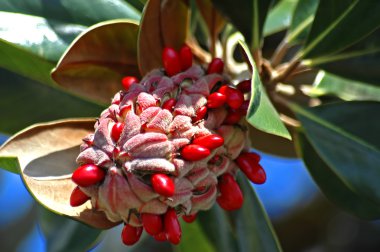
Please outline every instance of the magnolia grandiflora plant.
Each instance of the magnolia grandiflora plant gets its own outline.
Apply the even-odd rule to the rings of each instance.
[[[269,1],[265,0],[180,1],[170,0],[130,1],[113,1],[99,0],[93,6],[85,1],[62,1],[41,5],[29,0],[22,0],[17,6],[9,1],[0,2],[0,17],[24,23],[21,28],[14,22],[4,22],[0,40],[0,49],[11,57],[0,57],[2,67],[48,85],[31,88],[24,84],[18,89],[10,85],[1,85],[1,90],[12,103],[12,112],[4,115],[0,130],[12,134],[31,123],[60,119],[28,127],[10,138],[0,149],[0,166],[12,172],[20,173],[25,184],[37,201],[50,210],[100,229],[106,229],[123,222],[122,240],[127,246],[137,242],[143,229],[158,240],[167,240],[181,249],[202,250],[215,251],[281,251],[267,216],[251,187],[239,173],[246,175],[251,182],[262,184],[266,178],[259,156],[251,151],[250,147],[276,155],[302,158],[310,173],[325,195],[341,208],[364,219],[380,218],[379,169],[380,158],[378,126],[379,76],[375,66],[379,59],[380,4],[374,1],[342,0]],[[15,102],[20,96],[20,90],[29,90],[22,102]],[[212,205],[216,202],[224,210],[234,210],[226,215]],[[35,29],[33,36],[13,36]],[[181,217],[192,225],[180,224],[177,218]],[[61,119],[78,116],[93,118]],[[25,103],[32,110],[25,114]]]

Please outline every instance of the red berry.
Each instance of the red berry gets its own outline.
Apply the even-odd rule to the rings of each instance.
[[[209,149],[199,145],[193,144],[189,144],[183,148],[181,152],[181,156],[186,160],[191,161],[198,161],[207,157],[210,155],[210,151]]]
[[[247,93],[251,92],[251,79],[247,79],[249,80],[245,80],[241,82],[237,85],[237,89],[239,90],[243,93]]]
[[[146,232],[151,235],[155,235],[160,233],[163,229],[163,225],[162,218],[160,215],[146,213],[142,213],[144,214],[141,214],[143,226]]]
[[[169,197],[173,196],[175,191],[175,187],[174,182],[165,174],[161,174],[160,173],[152,175],[151,179],[151,183],[153,187],[154,191],[163,196]]]
[[[179,54],[181,63],[181,67],[182,71],[184,71],[191,67],[192,65],[193,56],[190,48],[186,45],[184,45],[180,50]]]
[[[238,109],[242,105],[244,101],[244,97],[243,93],[239,90],[235,88],[225,85],[220,88],[219,88],[218,92],[224,94],[226,97],[226,102],[230,107],[234,109]]]
[[[266,180],[266,174],[264,170],[260,164],[259,165],[260,157],[255,153],[243,153],[239,155],[239,156],[236,160],[237,163],[240,169],[247,176],[250,181],[256,184],[263,184]]]
[[[223,71],[224,66],[224,62],[219,58],[214,58],[209,65],[207,70],[207,74],[218,73],[222,73]]]
[[[111,137],[114,142],[118,142],[119,139],[122,132],[124,128],[125,124],[120,122],[115,123],[112,127],[111,132]]]
[[[162,55],[163,64],[166,72],[168,76],[172,76],[180,72],[181,70],[181,64],[180,59],[178,54],[173,48],[167,47],[165,48],[164,49]]]
[[[208,110],[206,106],[203,106],[199,108],[196,112],[196,116],[194,117],[192,121],[195,122],[199,121],[200,120],[204,119],[207,113],[207,109]]]
[[[87,187],[95,184],[100,182],[104,179],[105,175],[105,174],[104,170],[93,164],[85,164],[76,169],[73,174],[72,177],[73,182],[80,186],[85,187]]]
[[[90,199],[89,195],[88,197],[78,186],[72,191],[70,198],[70,204],[72,207],[76,207],[81,205],[85,203],[86,201]]]
[[[229,109],[226,118],[224,120],[224,124],[232,125],[237,123],[239,122],[243,115],[238,111],[234,109]]]
[[[207,104],[208,108],[217,108],[223,106],[225,103],[227,98],[226,95],[222,94],[218,92],[213,92],[215,93],[210,94],[207,99]]]
[[[179,244],[181,237],[181,227],[176,213],[174,209],[173,208],[169,208],[164,217],[164,222],[165,230],[167,237],[167,238],[171,243],[176,245]]]
[[[192,143],[195,144],[200,145],[209,149],[210,150],[212,150],[221,146],[224,144],[224,139],[220,136],[216,134],[210,134],[210,135],[199,137],[194,139]]]
[[[176,99],[172,98],[171,98],[167,100],[163,103],[162,108],[163,109],[167,109],[168,111],[172,111],[177,102]]]
[[[127,76],[123,78],[122,81],[121,80],[123,86],[126,91],[128,91],[131,85],[135,83],[138,83],[138,79],[136,77],[132,76]]]
[[[197,216],[197,214],[193,214],[189,215],[183,215],[182,218],[185,222],[190,223],[194,222]]]
[[[128,224],[125,224],[121,234],[122,242],[126,245],[132,245],[136,243],[140,238],[143,229],[141,228],[143,227],[134,227]]]
[[[161,241],[167,241],[167,236],[165,231],[163,231],[153,236],[155,240],[163,242]]]
[[[243,196],[239,186],[231,174],[227,173],[223,175],[222,175],[219,180],[218,187],[220,192],[220,196],[217,199],[218,204],[224,209],[227,210],[235,210],[240,209],[244,201]]]
[[[249,100],[245,100],[241,106],[238,110],[241,114],[245,116],[247,113],[249,106],[250,101]]]

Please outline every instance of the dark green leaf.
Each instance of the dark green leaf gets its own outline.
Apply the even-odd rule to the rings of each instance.
[[[136,23],[126,20],[116,20],[97,24],[91,27],[73,42],[73,43],[62,57],[53,71],[52,76],[55,81],[62,86],[84,97],[90,98],[106,104],[110,102],[114,94],[118,92],[121,88],[121,80],[124,75],[129,75],[138,76],[137,57],[137,42],[138,26]]]
[[[347,79],[322,71],[320,71],[317,76],[313,85],[313,89],[311,90],[311,94],[319,96],[322,95],[334,95],[348,101],[355,100],[365,100],[380,101],[380,88],[370,84]]]
[[[41,84],[23,77],[16,75],[4,70],[0,70],[0,92],[3,96],[0,100],[0,105],[3,109],[0,110],[0,117],[2,118],[0,126],[0,132],[8,134],[13,134],[34,123],[72,117],[97,117],[105,107],[81,99],[75,96],[66,93],[59,89]]]
[[[311,109],[306,109],[294,104],[291,107],[304,127],[306,135],[313,147],[319,155],[340,179],[357,194],[377,204],[380,204],[380,184],[378,183],[380,175],[380,135],[378,131],[380,126],[378,114],[380,110],[380,103],[372,102],[345,102],[316,107]]]
[[[292,15],[297,4],[298,0],[281,0],[269,11],[267,19],[265,21],[263,35],[267,36],[285,29],[289,26],[292,18]]]
[[[299,0],[294,12],[288,32],[286,37],[286,41],[293,44],[303,42],[306,38],[309,32],[314,19],[314,16],[318,6],[319,0]]]
[[[94,246],[99,238],[101,234],[102,230],[92,228],[81,223],[62,216],[57,215],[41,207],[39,209],[39,222],[42,232],[45,237],[46,241],[46,247],[47,251],[51,252],[60,251],[77,251],[79,252],[88,250]]]
[[[332,54],[342,50],[359,41],[370,34],[380,26],[380,1],[342,0],[321,0],[310,32],[304,48],[301,52],[301,56],[305,58],[314,58]]]
[[[195,251],[210,252],[219,252],[210,242],[200,226],[199,222],[198,221],[191,223],[191,224],[183,222],[181,224],[182,232],[181,243],[174,247],[174,251],[177,252],[191,252]]]
[[[320,157],[303,133],[299,132],[297,135],[296,140],[298,151],[315,182],[317,183],[322,191],[326,196],[330,200],[347,211],[359,217],[367,219],[375,219],[380,217],[380,205],[377,205],[361,196],[354,191],[340,178],[334,172]]]
[[[250,105],[248,111],[247,118],[248,122],[258,129],[268,133],[280,136],[288,139],[292,139],[288,131],[281,120],[277,112],[273,106],[266,93],[261,83],[260,78],[249,50],[246,45],[242,42],[239,43],[243,48],[245,53],[248,57],[252,68],[252,84],[251,100]]]
[[[205,235],[212,244],[216,250],[216,251],[220,252],[224,252],[237,251],[237,246],[236,235],[233,231],[230,223],[224,210],[222,210],[219,206],[215,205],[210,209],[211,210],[199,212],[198,217],[199,223]]]
[[[86,26],[95,24],[99,22],[113,19],[124,18],[135,20],[139,20],[141,14],[133,6],[125,1],[119,0],[94,0],[90,1],[84,0],[56,0],[52,1],[38,0],[19,0],[15,1],[11,0],[2,0],[0,3],[0,10],[11,12],[28,14],[43,17],[48,19],[62,21],[67,23],[87,25]]]
[[[244,36],[247,42],[252,50],[257,49],[261,47],[262,37],[263,30],[264,24],[267,14],[272,2],[271,0],[250,0],[252,1],[240,0],[231,1],[229,0],[213,0],[214,5],[229,19],[232,23]]]
[[[238,180],[244,195],[244,203],[242,208],[237,211],[231,212],[232,218],[235,225],[238,244],[238,251],[243,252],[250,251],[271,252],[282,251],[278,240],[273,230],[273,228],[267,215],[262,205],[252,187],[245,177],[240,174]]]

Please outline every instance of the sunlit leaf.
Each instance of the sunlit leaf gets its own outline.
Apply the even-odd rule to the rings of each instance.
[[[288,139],[292,139],[289,133],[272,104],[267,95],[261,83],[260,78],[249,50],[246,45],[241,41],[240,44],[244,50],[245,53],[249,59],[252,69],[252,84],[251,100],[247,116],[247,121],[256,128],[265,132],[283,137]]]
[[[185,43],[186,35],[189,25],[189,8],[183,1],[173,0],[149,0],[146,5],[143,12],[143,16],[141,20],[140,29],[138,39],[138,61],[141,74],[143,75],[151,70],[162,66],[162,60],[161,55],[164,47],[172,47],[178,50]]]
[[[270,10],[267,17],[265,21],[263,33],[266,36],[270,35],[283,30],[289,27],[292,17],[295,8],[299,0],[281,0]]]
[[[77,165],[75,161],[79,151],[79,147],[82,138],[92,131],[94,123],[94,119],[73,119],[34,125],[22,131],[15,135],[2,145],[0,149],[0,165],[8,164],[18,168],[22,176],[24,183],[34,198],[46,208],[58,214],[67,216],[80,221],[97,228],[109,228],[118,224],[110,222],[105,216],[104,213],[93,210],[90,201],[79,207],[70,207],[69,200],[72,191],[76,186],[71,179],[71,173],[76,169]]]
[[[138,75],[137,58],[137,40],[138,26],[136,23],[126,20],[117,20],[98,24],[90,28],[74,41],[59,61],[57,67],[53,70],[52,75],[53,79],[62,86],[84,97],[88,97],[95,100],[105,103],[109,103],[114,94],[121,89],[121,80],[124,75]]]
[[[380,218],[380,205],[377,205],[373,202],[361,196],[351,189],[349,185],[336,174],[320,157],[303,133],[299,132],[297,135],[296,140],[298,148],[298,151],[315,182],[317,183],[322,191],[326,196],[330,200],[347,211],[351,212],[359,217],[367,219],[373,219]]]
[[[377,115],[380,110],[380,103],[372,102],[344,102],[307,109],[294,104],[290,106],[293,109],[305,130],[305,134],[315,150],[337,176],[349,187],[356,193],[370,201],[380,205],[380,185],[377,180],[380,176],[380,135],[378,133],[380,122]]]

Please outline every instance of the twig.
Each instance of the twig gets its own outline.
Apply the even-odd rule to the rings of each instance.
[[[273,68],[277,67],[280,64],[287,53],[290,47],[288,43],[284,40],[283,40],[276,49],[271,59],[271,64]]]
[[[261,49],[255,49],[253,52],[253,57],[254,61],[259,73],[261,73],[262,69],[262,56]]]
[[[210,54],[206,51],[201,48],[196,40],[192,37],[191,37],[187,39],[186,43],[191,49],[191,50],[196,58],[202,63],[206,63],[210,62],[212,58]]]
[[[284,81],[286,78],[296,70],[300,63],[301,62],[300,59],[296,58],[290,62],[284,70],[284,71],[281,72],[270,81],[270,84],[276,84],[276,83]]]

